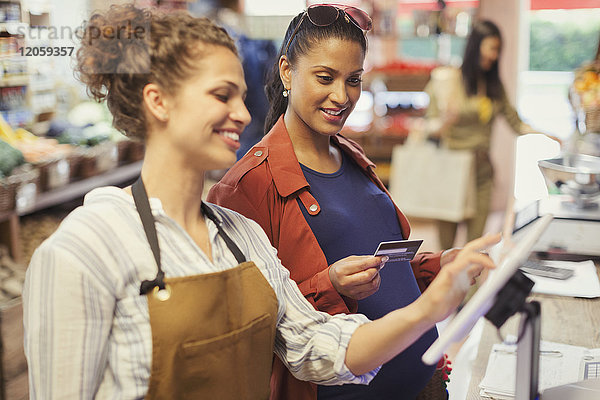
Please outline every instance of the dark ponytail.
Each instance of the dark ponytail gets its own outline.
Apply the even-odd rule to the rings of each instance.
[[[504,94],[502,85],[499,74],[499,59],[494,63],[489,71],[482,71],[480,65],[480,49],[482,41],[488,37],[497,37],[502,44],[501,32],[497,26],[492,22],[488,20],[481,20],[473,24],[472,31],[467,41],[464,54],[461,70],[466,92],[468,96],[475,96],[477,93],[477,87],[479,76],[483,75],[486,85],[486,95],[491,99],[496,100],[501,98]]]
[[[264,88],[265,93],[269,103],[269,109],[265,119],[264,134],[268,133],[275,124],[279,118],[286,110],[288,103],[287,97],[283,96],[284,87],[279,74],[279,60],[283,54],[288,41],[296,26],[300,21],[304,12],[303,12],[294,17],[288,26],[284,39],[279,50],[273,66],[267,75]],[[288,53],[288,59],[291,59],[291,44]]]
[[[265,86],[265,93],[270,106],[265,121],[265,127],[264,125],[265,135],[273,127],[281,115],[285,112],[288,103],[287,98],[283,96],[284,87],[279,75],[279,70],[278,63],[277,61],[268,73]],[[281,56],[279,56],[277,60],[278,61]]]
[[[349,40],[360,44],[365,54],[367,50],[367,43],[366,38],[362,31],[352,23],[347,22],[342,16],[338,17],[336,21],[328,26],[317,26],[313,24],[307,18],[301,19],[305,12],[302,12],[293,18],[288,27],[276,60],[273,67],[266,77],[265,92],[270,105],[269,110],[265,119],[265,134],[269,132],[281,115],[285,113],[288,105],[288,98],[283,96],[284,87],[279,74],[279,60],[284,53],[285,49],[292,34],[302,19],[302,24],[298,29],[288,49],[287,54],[288,61],[292,66],[300,55],[307,54],[313,45],[327,39],[334,38],[345,40]]]

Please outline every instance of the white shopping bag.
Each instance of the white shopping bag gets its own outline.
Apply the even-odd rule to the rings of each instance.
[[[395,146],[392,154],[389,190],[394,200],[402,212],[409,216],[457,222],[470,218],[475,214],[476,199],[474,161],[474,155],[468,150],[452,150],[438,147],[433,143],[422,140],[409,141],[406,144]]]

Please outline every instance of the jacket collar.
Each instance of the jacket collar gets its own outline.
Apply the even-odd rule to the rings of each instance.
[[[275,186],[278,192],[282,197],[286,197],[296,192],[301,189],[309,187],[294,151],[293,146],[282,115],[270,131],[254,148],[264,147],[268,148],[268,153],[267,157]],[[356,162],[359,167],[367,173],[368,167],[375,168],[375,164],[370,161],[356,143],[338,134],[333,137],[333,141],[352,159]]]

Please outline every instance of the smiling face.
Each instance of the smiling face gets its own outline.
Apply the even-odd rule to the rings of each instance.
[[[281,75],[285,87],[290,89],[289,101],[286,113],[286,125],[289,131],[296,129],[318,134],[332,136],[340,131],[349,115],[354,108],[361,94],[363,66],[365,56],[361,45],[353,41],[330,38],[313,45],[307,54],[300,55],[294,64],[290,66],[286,61],[280,63]]]
[[[246,86],[242,67],[238,58],[231,50],[221,46],[206,46],[201,53],[200,60],[195,62],[196,68],[186,80],[182,82],[175,95],[167,97],[167,108],[168,118],[165,139],[172,148],[183,156],[192,165],[203,170],[228,168],[236,162],[236,151],[239,147],[239,136],[250,121],[250,116],[244,102]]]
[[[500,39],[495,36],[488,36],[481,41],[480,48],[480,68],[484,71],[489,71],[498,60],[500,52],[501,44]]]

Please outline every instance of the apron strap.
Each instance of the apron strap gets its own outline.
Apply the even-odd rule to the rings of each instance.
[[[147,194],[141,176],[140,176],[132,186],[132,192],[137,210],[140,216],[145,233],[155,259],[158,269],[156,277],[152,280],[144,280],[140,286],[140,295],[144,295],[157,286],[161,290],[165,289],[164,277],[164,273],[161,266],[161,261],[159,245],[154,218],[152,214]],[[239,264],[246,262],[246,258],[239,248],[221,227],[221,223],[212,210],[203,201],[201,204],[201,210],[205,216],[215,223],[219,234],[225,242],[230,251],[231,251]]]
[[[164,277],[164,273],[161,266],[161,261],[160,252],[154,218],[152,214],[147,195],[141,176],[140,176],[132,186],[132,192],[137,210],[140,216],[145,233],[155,259],[158,269],[157,276],[152,281],[146,280],[142,281],[140,288],[140,295],[144,295],[157,286],[161,290],[165,289]]]
[[[231,251],[239,264],[246,262],[246,258],[239,248],[233,241],[226,233],[221,226],[221,223],[212,210],[212,209],[203,202],[201,204],[201,209],[205,216],[212,220],[215,224],[218,230],[219,234],[225,242],[230,251]]]

